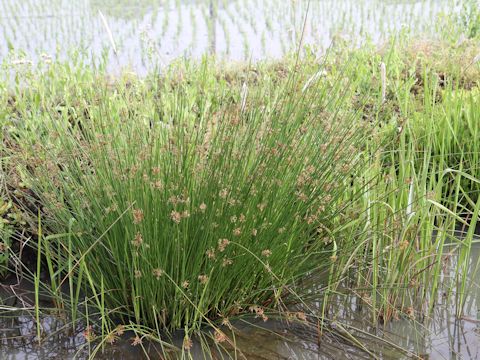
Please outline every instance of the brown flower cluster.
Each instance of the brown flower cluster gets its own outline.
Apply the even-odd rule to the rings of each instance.
[[[230,241],[229,240],[224,238],[225,239],[219,239],[218,244],[218,251],[220,252],[224,252],[226,248],[230,243]]]
[[[142,209],[133,209],[132,214],[133,212],[133,220],[134,224],[138,224],[142,222],[144,218],[144,213]]]
[[[152,270],[152,275],[158,280],[163,276],[164,272],[164,270],[159,268],[156,268]]]
[[[199,275],[198,278],[199,282],[203,285],[207,283],[209,278],[208,277],[207,275],[203,274],[201,275]]]
[[[259,306],[255,305],[249,307],[250,312],[254,313],[257,315],[254,317],[261,317],[264,322],[266,322],[268,319],[264,312],[264,309]]]

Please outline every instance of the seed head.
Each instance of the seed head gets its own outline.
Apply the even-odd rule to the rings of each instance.
[[[132,213],[133,213],[134,224],[138,224],[143,221],[144,217],[144,214],[142,209],[133,209]]]
[[[266,257],[270,257],[272,253],[271,250],[267,249],[266,249],[262,251],[262,256]]]
[[[224,326],[226,326],[230,329],[232,329],[232,326],[228,318],[223,318],[222,323],[220,323]]]
[[[297,197],[300,201],[305,202],[308,200],[308,196],[304,193],[302,192],[297,192]]]
[[[231,242],[227,239],[220,239],[218,242],[218,250],[221,252],[223,252],[229,244]]]
[[[226,341],[227,338],[225,334],[222,332],[218,330],[216,330],[214,335],[214,339],[215,343],[221,343],[225,341]]]
[[[199,274],[198,279],[201,284],[206,284],[208,280],[208,276],[203,274],[201,275],[200,276]]]
[[[158,180],[153,183],[153,187],[158,190],[163,190],[164,187],[162,182],[159,180]]]
[[[193,344],[192,340],[187,336],[186,335],[183,341],[183,348],[188,351],[189,350],[192,348]]]
[[[137,233],[134,240],[132,242],[133,245],[138,248],[142,245],[143,241],[143,240],[142,236],[140,232],[137,232]]]
[[[118,325],[115,330],[115,334],[118,336],[122,336],[124,334],[125,326],[123,325]]]
[[[315,214],[311,214],[313,215],[306,216],[305,220],[308,222],[306,223],[310,225],[314,223],[318,220],[318,216]]]
[[[211,248],[206,251],[207,258],[208,257],[210,259],[215,259],[215,249],[213,248]]]
[[[182,218],[182,214],[181,214],[178,212],[174,210],[173,210],[170,215],[171,218],[175,223],[179,224]]]
[[[138,335],[133,338],[131,339],[133,340],[131,345],[134,346],[136,346],[142,344],[142,340]]]
[[[84,330],[83,335],[86,341],[88,342],[92,342],[95,338],[95,334],[93,330],[93,327],[90,325]]]
[[[227,258],[223,258],[222,265],[224,267],[231,265],[234,262],[231,259]]]
[[[306,321],[307,319],[306,314],[303,312],[298,312],[295,314],[298,319],[302,321]]]
[[[249,307],[250,312],[254,313],[257,315],[254,317],[261,317],[264,322],[266,322],[268,319],[264,312],[264,309],[256,305]]]
[[[405,240],[403,241],[399,244],[399,248],[402,252],[403,251],[408,248],[409,244],[409,242]]]
[[[405,312],[407,316],[411,319],[415,319],[415,312],[413,307],[410,307],[406,308]]]
[[[108,344],[112,345],[117,339],[117,335],[116,337],[114,333],[110,333],[106,336],[105,340]]]
[[[163,270],[159,268],[155,268],[157,269],[153,269],[152,272],[153,276],[155,276],[158,281],[163,274],[164,274],[164,270]]]

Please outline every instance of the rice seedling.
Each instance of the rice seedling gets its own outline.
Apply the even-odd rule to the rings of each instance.
[[[121,48],[120,61],[122,66],[134,65],[129,63],[141,50],[137,44],[139,27],[150,21],[152,29],[160,26],[162,30],[158,40],[161,44],[180,41],[195,44],[191,54],[202,54],[207,51],[203,39],[208,33],[208,29],[194,30],[194,25],[184,21],[183,14],[188,10],[209,20],[207,1],[196,2],[192,4],[180,1],[162,3],[161,7],[149,0],[138,2],[123,1],[113,3],[108,0],[87,2],[77,0],[70,2],[56,2],[52,0],[39,2],[28,0],[22,8],[13,1],[6,1],[5,6],[5,20],[0,18],[0,25],[5,24],[10,37],[18,47],[35,55],[42,52],[54,53],[58,47],[63,56],[72,48],[84,41],[87,46],[92,45],[92,50],[96,57],[101,57],[105,44],[110,42],[98,14],[99,9],[105,15],[117,44],[130,44]],[[331,42],[330,34],[340,31],[351,35],[356,42],[371,38],[378,42],[386,40],[392,33],[396,33],[404,26],[409,28],[414,33],[431,32],[430,21],[440,13],[459,12],[465,4],[463,13],[467,14],[472,7],[467,6],[469,0],[463,0],[456,7],[448,1],[441,0],[433,2],[421,1],[414,4],[401,4],[373,1],[355,2],[350,0],[343,2],[325,1],[313,3],[310,10],[313,29],[321,24],[318,30],[311,31],[305,40],[326,46]],[[264,0],[258,3],[254,4],[237,1],[231,4],[216,5],[219,13],[225,12],[229,13],[228,31],[232,40],[231,58],[241,58],[244,54],[243,39],[235,40],[231,36],[237,28],[246,33],[251,43],[258,43],[261,47],[264,25],[267,29],[265,43],[274,42],[277,35],[290,36],[287,43],[283,44],[285,54],[295,48],[299,30],[308,1],[292,2],[280,2],[276,0]],[[172,58],[183,56],[184,47],[171,46],[167,51],[173,52]],[[468,19],[474,19],[473,15],[466,15]],[[146,72],[144,67],[136,70]],[[197,34],[197,42],[193,39]],[[292,28],[294,32],[288,33]]]

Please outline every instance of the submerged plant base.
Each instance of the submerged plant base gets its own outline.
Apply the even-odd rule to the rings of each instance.
[[[58,358],[65,359],[86,359],[94,355],[96,359],[132,359],[161,357],[174,359],[184,357],[198,359],[215,357],[257,359],[277,359],[281,357],[296,359],[369,359],[376,356],[386,359],[405,359],[418,357],[447,358],[453,353],[466,358],[475,357],[478,351],[477,291],[473,291],[466,303],[462,316],[458,318],[455,291],[448,295],[450,282],[455,282],[455,269],[458,258],[454,255],[445,271],[444,286],[437,291],[434,310],[426,316],[416,310],[411,314],[406,307],[396,318],[382,324],[370,320],[371,309],[365,301],[350,294],[340,295],[331,300],[331,305],[327,318],[335,319],[320,337],[317,326],[308,326],[302,321],[288,322],[275,319],[264,322],[260,319],[247,319],[235,320],[218,328],[230,339],[234,339],[233,345],[225,341],[220,342],[216,330],[205,328],[191,335],[189,350],[185,349],[185,332],[176,332],[168,338],[168,348],[162,348],[157,339],[151,339],[152,333],[142,335],[142,326],[120,326],[115,329],[114,341],[107,341],[101,334],[101,329],[97,325],[87,326],[84,321],[78,323],[76,329],[72,331],[71,319],[45,314],[41,317],[42,337],[40,345],[36,336],[36,325],[31,311],[2,311],[0,324],[1,346],[9,354],[7,358],[21,358],[32,357],[42,359]],[[16,289],[17,293],[29,293],[33,297],[32,289],[24,284]],[[477,262],[479,247],[475,246],[472,251],[470,261]],[[476,283],[477,274],[472,270],[468,275],[471,282]],[[11,297],[11,293],[2,295],[3,299]],[[370,353],[361,349],[363,345]],[[42,306],[49,307],[45,301]],[[359,342],[353,344],[352,338]]]

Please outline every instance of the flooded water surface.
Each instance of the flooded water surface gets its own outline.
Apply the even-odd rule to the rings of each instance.
[[[371,354],[353,345],[346,339],[334,334],[325,334],[319,342],[318,333],[299,326],[294,327],[283,322],[273,320],[266,323],[260,322],[240,321],[234,322],[236,349],[248,359],[268,360],[281,359],[346,359],[369,359],[375,356],[380,359],[477,359],[480,355],[480,291],[477,268],[480,246],[475,246],[471,254],[471,270],[468,276],[468,296],[462,310],[456,307],[457,290],[450,284],[455,283],[454,272],[446,268],[442,275],[445,286],[438,290],[432,313],[428,316],[416,313],[403,312],[385,324],[372,320],[369,310],[358,297],[352,296],[339,297],[330,310],[331,327],[336,330],[347,330],[358,338]],[[8,312],[1,305],[0,335],[1,359],[87,359],[94,349],[85,341],[85,324],[73,330],[67,321],[56,315],[44,315],[41,321],[43,339],[39,345],[36,336],[37,330],[34,311],[29,296],[32,287],[24,284],[18,284],[2,285],[2,302],[9,305]],[[134,333],[127,333],[112,345],[107,345],[95,355],[99,359],[146,359],[159,357],[160,349],[157,345],[145,342],[140,346],[132,346]],[[193,343],[193,359],[203,359],[204,355],[198,343]],[[181,349],[183,334],[177,334],[174,339],[177,346]],[[14,311],[15,306],[32,309]],[[452,258],[452,268],[456,259]]]
[[[125,66],[141,73],[152,66],[166,64],[176,59],[186,57],[198,58],[207,53],[216,53],[218,57],[236,60],[252,60],[277,57],[298,47],[300,40],[303,45],[314,44],[317,51],[326,48],[336,39],[346,39],[350,44],[369,39],[378,42],[385,40],[392,34],[404,29],[414,33],[435,32],[434,20],[438,14],[450,14],[458,9],[460,2],[451,0],[215,0],[27,0],[2,0],[0,4],[0,57],[6,57],[11,49],[25,51],[23,61],[49,61],[50,57],[68,58],[70,49],[78,50],[88,59],[97,59],[105,55],[110,55],[109,67],[112,73]]]

